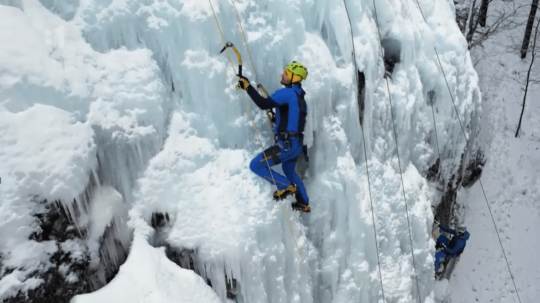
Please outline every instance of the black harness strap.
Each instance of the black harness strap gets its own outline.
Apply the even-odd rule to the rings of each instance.
[[[277,146],[272,146],[264,151],[263,154],[263,159],[260,161],[263,162],[269,159],[270,159],[273,161],[274,165],[277,165],[281,163],[281,160],[277,157],[282,154],[281,153],[281,152]]]

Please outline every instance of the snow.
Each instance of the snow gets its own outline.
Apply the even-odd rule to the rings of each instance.
[[[48,199],[73,197],[83,190],[88,180],[88,172],[97,165],[95,158],[96,148],[92,137],[93,132],[89,125],[75,121],[71,114],[55,107],[37,104],[27,110],[19,113],[12,113],[3,109],[0,113],[0,126],[3,146],[10,146],[10,149],[4,149],[1,155],[1,160],[6,170],[11,173],[6,179],[5,185],[19,190],[13,193],[18,196],[31,192]],[[43,125],[47,126],[46,130]]]
[[[537,164],[540,160],[538,150],[540,143],[534,137],[540,109],[533,101],[539,96],[536,91],[529,95],[522,127],[524,134],[519,138],[514,137],[521,108],[517,102],[504,102],[505,96],[496,97],[489,109],[489,118],[482,124],[490,130],[487,153],[488,158],[482,180],[489,204],[506,253],[522,302],[534,302],[540,292],[533,281],[540,279],[539,268],[530,258],[530,252],[538,250],[540,243],[534,233],[540,226],[538,219],[540,209],[538,205],[540,170]],[[452,302],[470,302],[471,297],[481,301],[502,302],[517,302],[513,283],[490,215],[480,185],[476,184],[466,195],[465,223],[471,232],[471,239],[467,249],[467,254],[463,254],[460,261],[457,265],[450,283],[451,289],[461,289],[452,293]],[[504,96],[522,95],[518,85],[511,83],[504,91]],[[506,62],[514,61],[519,68],[529,64],[519,62],[515,54],[516,60],[505,58]]]
[[[25,111],[16,113],[10,112],[0,105],[0,170],[3,174],[0,189],[0,241],[0,251],[3,265],[7,268],[25,268],[18,274],[20,282],[17,282],[18,288],[26,288],[36,283],[33,279],[28,280],[29,285],[24,281],[27,274],[40,267],[42,262],[46,264],[51,254],[55,253],[58,249],[54,241],[36,242],[28,240],[29,236],[36,231],[35,220],[30,214],[33,208],[32,196],[36,195],[44,199],[64,199],[68,202],[83,191],[89,179],[89,175],[98,163],[95,158],[96,150],[92,130],[88,124],[75,121],[72,114],[52,106],[37,104]],[[0,282],[0,288],[7,287],[11,283],[3,278]],[[14,293],[10,291],[0,293],[0,298]],[[73,211],[71,204],[67,207]]]
[[[196,303],[200,302],[217,303],[222,302],[201,277],[197,276],[194,272],[180,268],[166,257],[163,249],[150,247],[144,238],[136,237],[133,242],[132,251],[113,281],[103,288],[89,295],[83,295],[75,296],[70,302],[75,303],[98,302],[155,302]]]
[[[91,267],[96,268],[99,263],[99,258],[100,238],[105,232],[107,227],[112,225],[121,226],[126,223],[123,219],[127,214],[127,210],[122,200],[122,195],[112,188],[107,186],[103,186],[96,191],[92,199],[92,209],[90,215],[93,219],[88,232],[87,242],[86,244],[91,254]]]
[[[471,238],[464,253],[457,264],[449,283],[449,299],[445,302],[518,302],[512,279],[501,248],[502,244],[518,291],[521,302],[536,302],[540,292],[537,285],[540,278],[540,268],[530,255],[540,248],[539,238],[535,233],[540,227],[540,207],[538,201],[540,186],[540,143],[539,139],[540,123],[540,107],[536,101],[539,96],[538,86],[530,86],[526,102],[520,137],[514,138],[522,106],[524,85],[511,78],[517,71],[522,74],[528,70],[531,58],[530,52],[525,60],[521,60],[518,53],[512,50],[513,43],[511,37],[520,37],[515,42],[521,46],[521,39],[525,26],[523,25],[500,33],[485,44],[485,50],[479,50],[474,54],[475,59],[486,58],[476,65],[482,80],[481,87],[487,94],[479,139],[485,147],[487,162],[484,168],[482,182],[486,195],[485,199],[479,183],[475,184],[470,190],[460,192],[460,197],[465,203],[465,215],[464,222],[471,234]],[[525,5],[515,21],[519,23],[527,18],[530,7],[529,1],[516,1],[515,6]],[[503,8],[503,4],[495,4],[490,8],[494,13]],[[533,68],[532,78],[538,78],[538,70]],[[489,213],[486,198],[494,218],[495,226]],[[502,243],[498,240],[495,228],[499,232]]]
[[[6,130],[0,150],[2,172],[0,215],[10,231],[0,240],[1,255],[36,243],[27,237],[32,233],[32,196],[60,201],[64,207],[86,210],[76,219],[78,228],[90,231],[82,243],[53,243],[65,251],[78,251],[84,244],[92,254],[92,266],[96,266],[100,240],[115,263],[123,263],[111,239],[116,238],[131,252],[115,278],[105,287],[93,293],[76,297],[73,301],[210,302],[227,299],[226,278],[238,281],[238,302],[382,302],[382,282],[386,302],[433,302],[433,241],[429,235],[432,219],[431,206],[437,198],[424,176],[439,156],[433,144],[438,138],[446,178],[456,173],[466,144],[432,46],[436,44],[462,121],[474,130],[480,114],[480,90],[464,39],[453,20],[451,1],[421,4],[430,24],[419,23],[420,13],[412,1],[390,0],[377,2],[377,24],[372,1],[347,1],[353,25],[357,66],[366,76],[364,121],[367,156],[362,141],[349,25],[342,1],[239,1],[237,6],[258,75],[254,74],[237,26],[235,13],[228,1],[212,1],[226,40],[234,42],[244,58],[244,73],[253,83],[256,77],[271,92],[279,88],[279,75],[286,64],[294,59],[308,66],[309,77],[304,86],[309,112],[305,135],[311,160],[305,179],[313,212],[308,215],[291,213],[289,202],[278,204],[270,200],[273,188],[250,172],[248,162],[273,140],[263,112],[254,110],[245,93],[234,90],[235,57],[231,69],[226,55],[218,53],[222,45],[208,1],[46,1],[24,0],[18,8],[0,5],[0,40],[13,42],[0,49],[0,110],[9,120],[0,119],[0,130]],[[384,39],[397,40],[402,54],[387,88],[376,26]],[[203,279],[165,259],[164,246],[195,252],[194,267]],[[0,300],[24,286],[13,284],[13,273],[0,279]],[[168,213],[169,222],[156,232],[150,225],[153,214]],[[30,186],[16,185],[20,163],[25,163]],[[426,98],[432,89],[436,94],[434,123]],[[21,125],[40,135],[27,137],[12,125]],[[48,250],[41,248],[38,260],[46,264]],[[40,176],[56,172],[47,183],[38,183]],[[35,287],[35,280],[21,276],[28,287]],[[367,157],[371,184],[369,188],[364,157]],[[26,153],[25,140],[36,143]],[[67,274],[67,282],[76,282],[77,277]],[[379,249],[381,280],[375,243]],[[206,277],[212,282],[212,290],[204,283]],[[254,114],[255,130],[251,125],[250,114]],[[27,48],[24,59],[17,54]],[[115,234],[106,238],[108,227]],[[259,144],[255,129],[264,141]]]
[[[133,51],[121,50],[104,54],[96,52],[86,42],[77,25],[65,22],[50,12],[38,1],[20,1],[21,9],[0,5],[0,19],[3,25],[0,30],[0,39],[7,42],[0,50],[0,134],[0,169],[2,181],[0,192],[1,243],[0,250],[4,265],[19,269],[20,288],[29,289],[40,284],[27,276],[37,270],[46,271],[51,265],[48,261],[54,251],[28,238],[41,231],[33,215],[39,207],[36,202],[46,200],[50,203],[59,201],[64,210],[70,214],[79,232],[102,220],[100,211],[95,211],[93,218],[87,213],[75,218],[74,213],[92,209],[86,195],[89,185],[99,179],[98,172],[108,168],[124,177],[107,184],[119,187],[123,196],[130,192],[129,184],[138,169],[161,142],[157,133],[164,133],[165,117],[161,102],[167,99],[157,71],[157,67],[148,50]],[[111,153],[104,154],[108,147],[102,143],[105,138],[124,142],[125,146],[115,145],[122,153],[112,154],[124,159],[125,167],[110,164],[109,157]],[[131,240],[126,227],[123,232],[117,231],[126,250]],[[17,289],[1,293],[1,299],[15,294]],[[109,172],[101,181],[108,181],[114,174]],[[50,243],[57,250],[61,243]],[[94,240],[103,235],[93,234]],[[24,56],[19,55],[25,49]]]

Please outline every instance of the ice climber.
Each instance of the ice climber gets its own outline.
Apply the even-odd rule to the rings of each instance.
[[[455,230],[447,226],[441,225],[438,221],[434,222],[438,225],[441,230],[447,233],[453,234],[451,241],[442,233],[438,238],[436,244],[436,249],[439,250],[435,255],[435,271],[437,272],[439,268],[440,263],[442,259],[448,256],[452,258],[456,258],[463,252],[466,245],[466,241],[469,239],[470,235],[465,226],[460,226]]]
[[[309,200],[306,189],[300,177],[294,170],[298,159],[306,149],[303,143],[303,136],[307,113],[307,106],[304,98],[305,92],[302,88],[301,83],[308,75],[307,69],[300,63],[294,61],[286,67],[281,77],[281,83],[285,87],[276,91],[268,98],[263,98],[244,76],[240,76],[238,86],[246,91],[256,105],[263,110],[276,108],[274,132],[275,145],[258,154],[249,164],[252,171],[272,184],[276,185],[277,189],[273,195],[275,200],[282,200],[294,193],[296,200],[291,206],[295,211],[310,212]],[[281,163],[284,176],[269,168]]]

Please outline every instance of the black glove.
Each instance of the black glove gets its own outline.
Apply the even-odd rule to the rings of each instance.
[[[437,242],[436,245],[436,250],[442,250],[446,249],[446,245],[442,244],[444,243]]]
[[[242,89],[247,90],[250,85],[249,79],[243,76],[237,75],[239,78],[237,88],[238,88]]]

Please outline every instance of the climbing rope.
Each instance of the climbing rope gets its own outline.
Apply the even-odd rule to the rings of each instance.
[[[272,179],[274,185],[276,183],[271,168],[268,162],[268,158],[264,151],[264,146],[260,137],[248,104],[244,94],[241,94],[249,116],[252,125],[258,141],[261,147],[264,159],[266,163]],[[292,223],[289,216],[288,211],[284,205],[282,205],[282,212],[288,224],[289,229],[293,237],[296,248],[297,253],[300,257],[300,258],[303,263],[305,260],[298,244],[298,241],[294,233]],[[225,49],[227,48],[227,44],[222,33],[212,2],[209,0],[210,5],[213,13],[214,19],[223,43],[226,46]],[[228,52],[226,52],[229,62],[234,72],[234,66]],[[307,275],[313,291],[313,283],[309,274]],[[247,41],[244,39],[246,47],[247,49]],[[242,29],[242,33],[244,37],[244,35]]]
[[[244,45],[246,49],[251,62],[252,68],[254,71],[255,76],[257,84],[258,83],[260,83],[258,78],[258,74],[251,55],[247,42],[241,20],[237,9],[234,0],[231,0],[231,4],[235,12],[237,23],[240,29],[244,43]]]
[[[419,302],[421,302],[418,280],[416,266],[415,262],[413,245],[411,228],[409,216],[408,206],[406,198],[404,186],[403,175],[401,166],[401,162],[399,154],[399,147],[397,138],[397,134],[395,124],[395,119],[393,111],[392,100],[388,79],[385,77],[389,98],[390,110],[392,117],[393,130],[396,143],[396,148],[401,179],[403,195],[405,206],[408,225],[410,242],[411,244],[411,253],[413,262],[414,274],[415,278],[418,297]],[[373,0],[374,10],[376,20],[377,30],[380,46],[381,55],[384,63],[384,56],[382,43],[381,36],[380,32],[376,5],[374,0]]]
[[[434,111],[434,103],[432,103],[431,106],[432,113],[434,125],[435,137],[436,141],[437,149],[439,160],[439,175],[442,175],[443,181],[443,196],[445,191],[446,186],[446,182],[444,178],[444,175],[442,169],[442,161],[438,139],[438,134],[436,125],[436,121]]]
[[[234,0],[231,0],[231,4],[234,9],[238,25],[240,29],[245,48],[246,48],[256,80],[257,86],[263,93],[267,98],[270,97],[263,85],[259,83],[257,71],[253,61],[249,47],[238,11],[235,4]],[[289,213],[286,207],[282,203],[282,212],[285,217],[288,224],[289,229],[293,237],[298,255],[300,256],[302,262],[305,261],[303,253],[298,244],[298,241],[295,235]],[[272,110],[267,110],[267,114],[270,128],[271,132],[273,128],[272,123],[271,114],[273,114]],[[310,283],[313,290],[313,283],[309,274],[307,274]]]
[[[492,211],[484,189],[483,184],[480,178],[478,180],[487,206],[498,238],[501,247],[513,284],[519,302],[521,303],[521,301],[514,277],[512,273],[510,265],[504,249],[500,235],[498,231],[496,223],[494,219]],[[446,76],[436,47],[434,46],[435,53],[437,57],[448,90],[459,122],[465,139],[466,144],[470,159],[472,159],[471,149],[465,132],[463,124],[459,116],[459,113]],[[422,9],[418,1],[416,0],[417,5],[426,24],[428,24]]]
[[[259,81],[258,74],[250,52],[246,37],[244,31],[240,17],[234,1],[235,0],[231,0],[231,4],[235,12],[236,20],[237,18],[237,23],[241,32],[245,47],[247,51],[255,77],[257,83],[257,87],[266,99],[270,96],[267,91],[264,87]],[[275,121],[275,114],[271,109],[267,109],[266,112],[270,128],[272,133],[273,125],[273,121]]]
[[[252,114],[244,94],[241,94],[243,101],[245,105],[253,128],[257,139],[261,147],[263,154],[263,156],[271,175],[273,183],[276,184],[272,171],[268,162],[268,158],[264,152],[264,146],[257,130]],[[210,5],[213,13],[214,19],[224,46],[227,46],[227,42],[225,40],[218,20],[211,0],[209,0]],[[226,52],[227,58],[234,72],[234,66],[228,52]],[[241,61],[240,64],[241,66]]]
[[[438,173],[439,177],[442,177],[443,190],[442,188],[443,197],[440,199],[444,198],[444,194],[446,191],[446,181],[444,177],[442,162],[442,158],[441,156],[438,138],[437,125],[435,117],[434,109],[435,101],[431,100],[431,104],[427,104],[431,107],[433,122],[435,134],[436,144],[438,157],[439,169]],[[430,96],[428,91],[428,96],[430,99],[434,99],[434,98],[431,94]],[[411,21],[411,25],[415,25],[412,23]]]
[[[247,51],[248,55],[250,59],[251,65],[255,75],[255,79],[257,83],[257,87],[262,94],[266,98],[270,97],[267,91],[264,87],[259,81],[258,74],[250,52],[245,34],[239,14],[235,4],[234,0],[231,0],[231,4],[234,9],[238,25],[241,32],[245,47]],[[270,127],[272,132],[274,120],[275,122],[275,114],[271,109],[267,109],[266,112]]]
[[[385,297],[382,277],[380,257],[379,256],[379,252],[375,219],[373,203],[372,195],[371,190],[369,170],[368,165],[367,154],[367,150],[365,140],[365,134],[364,125],[359,125],[362,129],[362,139],[364,151],[365,159],[366,170],[368,183],[368,189],[372,213],[374,236],[375,234],[375,242],[378,264],[379,273],[383,302],[386,302]],[[348,18],[350,24],[351,32],[351,36],[353,51],[353,60],[355,69],[354,72],[357,85],[358,85],[358,76],[357,74],[358,70],[356,62],[356,55],[354,43],[354,39],[353,28],[348,9],[347,5],[346,0],[343,0]],[[359,90],[357,93],[360,94]]]

